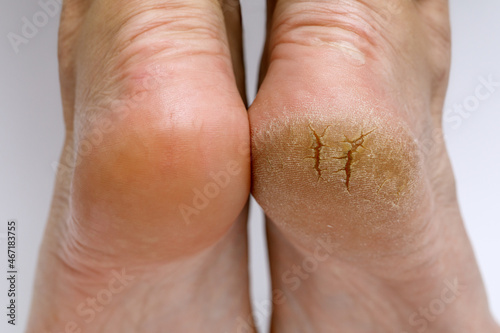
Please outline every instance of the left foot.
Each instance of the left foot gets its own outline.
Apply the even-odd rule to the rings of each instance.
[[[27,333],[160,333],[235,332],[240,325],[238,317],[247,319],[251,310],[248,289],[246,241],[246,205],[250,191],[249,140],[248,116],[237,87],[238,67],[234,60],[237,49],[227,39],[227,31],[237,32],[237,24],[226,29],[224,11],[219,2],[208,0],[183,1],[155,0],[74,0],[66,2],[62,12],[59,51],[67,135],[59,169],[51,214],[41,250],[35,295]]]
[[[414,2],[396,0],[398,6],[390,6],[385,0],[325,2],[321,1],[277,0],[274,8],[272,29],[265,58],[267,72],[256,100],[250,109],[253,157],[253,194],[268,216],[268,233],[275,302],[272,323],[272,332],[389,332],[393,333],[412,332],[499,332],[490,314],[484,289],[462,222],[454,190],[454,180],[443,142],[439,140],[441,111],[448,75],[450,42],[446,2],[442,0]]]

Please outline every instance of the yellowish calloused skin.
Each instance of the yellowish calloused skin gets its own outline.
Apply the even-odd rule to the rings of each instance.
[[[381,247],[376,241],[366,241],[380,234],[396,232],[403,240],[407,236],[406,230],[412,223],[414,214],[429,209],[430,189],[425,181],[424,157],[418,140],[405,123],[390,116],[368,117],[353,119],[356,112],[345,111],[342,115],[319,115],[303,111],[301,117],[278,119],[256,128],[252,134],[253,176],[252,192],[271,220],[287,230],[301,235],[300,243],[314,242],[318,238],[327,235],[337,242],[342,252],[371,252],[370,247]],[[375,113],[367,107],[363,113]],[[385,114],[379,110],[376,114]]]

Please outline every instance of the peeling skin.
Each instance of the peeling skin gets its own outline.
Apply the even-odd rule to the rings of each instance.
[[[378,194],[382,188],[389,180],[389,178],[385,180],[384,181],[379,187],[376,193]]]
[[[350,182],[352,171],[352,165],[354,157],[354,154],[358,152],[358,148],[361,147],[367,149],[363,144],[364,144],[365,137],[375,131],[374,129],[366,133],[361,132],[361,135],[353,140],[349,140],[345,135],[345,140],[341,142],[348,143],[351,147],[344,156],[336,157],[331,157],[334,159],[345,159],[346,161],[344,167],[340,169],[335,171],[334,173],[343,172],[346,174],[345,183],[347,191],[350,193]],[[309,127],[313,138],[313,143],[311,147],[314,151],[314,155],[307,158],[313,158],[315,162],[314,168],[318,174],[318,182],[322,177],[322,172],[325,170],[320,168],[320,163],[323,159],[321,156],[321,151],[323,147],[327,146],[323,140],[327,130],[331,126],[327,126],[323,131],[320,136],[309,123]]]

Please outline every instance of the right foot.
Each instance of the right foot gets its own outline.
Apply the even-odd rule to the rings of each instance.
[[[253,194],[268,216],[270,259],[276,300],[272,321],[272,332],[454,332],[499,332],[490,315],[483,286],[461,219],[455,194],[452,173],[443,142],[439,137],[441,112],[448,76],[450,41],[446,2],[442,0],[417,2],[400,0],[334,1],[271,0],[273,18],[264,63],[266,74],[250,113],[253,157]]]
[[[224,11],[217,1],[201,0],[169,1],[73,0],[65,2],[62,17],[60,39],[60,64],[67,137],[60,165],[51,215],[41,251],[35,298],[28,329],[30,333],[53,332],[234,332],[240,324],[236,318],[247,318],[251,311],[248,292],[246,242],[246,205],[250,186],[248,117],[236,83],[237,76],[242,91],[242,69],[238,59],[239,45],[228,42],[223,16],[236,11]],[[238,32],[238,17],[225,17],[231,32]],[[237,36],[228,36],[231,41],[239,40]]]

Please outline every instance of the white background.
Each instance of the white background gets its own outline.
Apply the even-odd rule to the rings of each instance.
[[[48,211],[55,174],[50,164],[58,160],[63,134],[56,54],[57,16],[51,18],[26,45],[20,45],[19,53],[15,53],[7,38],[9,32],[20,33],[23,15],[31,19],[41,9],[36,1],[0,0],[0,235],[5,232],[7,220],[15,217],[20,225],[18,259],[20,264],[18,325],[14,328],[6,324],[5,310],[7,285],[4,277],[0,280],[0,311],[0,332],[23,332],[27,318],[37,255]],[[496,318],[500,318],[500,143],[498,134],[500,122],[500,87],[457,126],[451,122],[445,122],[446,139],[457,180],[459,196],[463,214],[489,294],[491,306]],[[453,64],[446,106],[450,110],[454,104],[471,102],[480,78],[492,75],[496,82],[500,81],[500,0],[471,1],[467,0],[456,0],[451,3],[453,34]],[[243,0],[248,90],[250,101],[255,95],[258,63],[264,37],[265,9],[263,0]],[[265,258],[262,211],[254,204],[251,211],[251,250],[252,292],[257,309],[256,314],[259,319],[268,313],[261,306],[268,297],[269,284],[267,262]],[[6,271],[6,245],[4,239],[0,239],[0,271]]]

